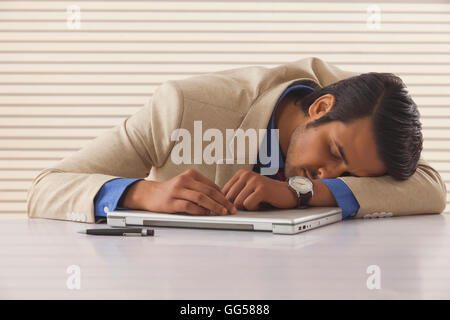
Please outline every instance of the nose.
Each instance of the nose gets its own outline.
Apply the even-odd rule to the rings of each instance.
[[[341,165],[336,165],[328,164],[330,165],[323,166],[317,169],[316,174],[316,178],[323,179],[336,178],[342,175],[347,170]]]

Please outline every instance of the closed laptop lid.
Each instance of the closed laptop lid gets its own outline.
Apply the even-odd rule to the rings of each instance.
[[[107,213],[109,219],[120,218],[127,218],[127,221],[144,220],[158,221],[191,222],[198,222],[233,223],[270,223],[292,225],[325,217],[342,213],[341,209],[337,207],[313,207],[305,209],[274,209],[259,211],[248,211],[238,210],[235,215],[227,215],[223,216],[215,215],[207,215],[197,216],[189,214],[172,214],[151,212],[139,210],[120,210]]]

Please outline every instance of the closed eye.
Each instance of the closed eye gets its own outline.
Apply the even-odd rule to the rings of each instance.
[[[333,145],[329,145],[329,152],[332,157],[337,160],[341,160],[341,157],[340,157],[333,153],[332,146]]]

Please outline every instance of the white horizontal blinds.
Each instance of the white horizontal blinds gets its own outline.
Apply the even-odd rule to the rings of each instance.
[[[371,3],[239,2],[74,1],[0,1],[0,213],[26,213],[26,193],[34,176],[42,169],[69,155],[103,132],[137,111],[160,83],[167,80],[184,78],[203,73],[251,65],[264,65],[269,67],[310,56],[316,56],[346,69],[361,72],[375,71],[396,73],[404,79],[421,111],[424,129],[425,143],[424,157],[440,171],[450,191],[450,4],[382,3],[367,11]],[[81,10],[80,29],[68,29],[68,5],[78,5]]]

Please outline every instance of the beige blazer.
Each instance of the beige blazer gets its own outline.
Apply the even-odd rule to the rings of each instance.
[[[277,100],[284,90],[297,80],[310,79],[322,87],[357,74],[343,70],[318,58],[313,57],[299,60],[273,67],[251,66],[200,75],[181,80],[166,81],[157,88],[152,98],[136,113],[92,141],[77,152],[65,158],[52,167],[42,170],[34,179],[27,195],[27,208],[29,217],[94,222],[94,197],[105,182],[119,177],[138,178],[159,181],[165,181],[191,168],[196,169],[221,187],[241,168],[252,170],[253,163],[237,164],[214,163],[210,164],[173,164],[171,154],[175,141],[171,141],[171,134],[175,129],[183,128],[193,132],[194,120],[202,120],[202,129],[216,128],[225,134],[225,129],[265,129]],[[399,182],[389,176],[375,177],[345,177],[341,178],[351,189],[360,205],[356,218],[377,212],[387,212],[397,215],[428,213],[442,213],[446,204],[446,187],[438,172],[421,159],[416,173],[408,180]]]

